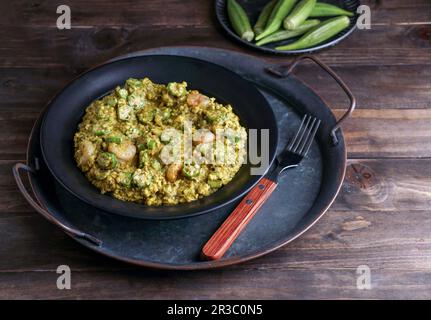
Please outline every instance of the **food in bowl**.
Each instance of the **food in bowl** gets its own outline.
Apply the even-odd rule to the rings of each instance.
[[[118,86],[109,94],[93,102],[89,105],[74,137],[75,159],[80,170],[84,172],[88,180],[103,193],[109,193],[117,199],[141,203],[152,206],[163,205],[172,205],[193,201],[211,194],[230,182],[245,161],[247,133],[231,106],[222,104],[196,90],[188,90],[186,82],[171,82],[166,85],[153,83],[149,78],[142,79],[128,79],[124,86]]]

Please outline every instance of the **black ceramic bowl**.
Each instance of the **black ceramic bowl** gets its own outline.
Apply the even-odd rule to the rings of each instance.
[[[153,219],[168,219],[184,217],[206,213],[223,206],[241,197],[257,183],[261,176],[250,174],[251,165],[249,161],[243,165],[232,181],[210,196],[189,203],[170,206],[150,206],[118,200],[108,194],[102,194],[91,184],[77,167],[74,159],[73,138],[74,134],[87,106],[94,100],[110,92],[115,86],[123,84],[130,77],[139,78],[148,77],[156,83],[167,83],[173,81],[186,81],[190,89],[195,89],[214,97],[220,102],[232,104],[235,113],[240,117],[241,124],[248,129],[269,129],[270,134],[268,147],[270,164],[274,160],[277,144],[277,124],[271,107],[257,88],[251,83],[230,70],[208,62],[192,58],[176,56],[153,55],[127,58],[107,63],[85,73],[71,83],[50,102],[42,123],[40,136],[42,154],[50,171],[63,187],[80,199],[93,206],[108,212],[140,218]],[[259,149],[262,141],[258,141]]]
[[[357,14],[350,18],[350,23],[349,27],[333,37],[320,44],[310,48],[298,50],[280,51],[274,49],[275,47],[285,45],[298,39],[298,37],[292,39],[271,43],[261,46],[256,46],[253,42],[249,42],[240,38],[234,31],[229,21],[226,6],[227,0],[215,0],[215,12],[218,21],[226,33],[231,37],[242,44],[257,50],[269,53],[281,55],[288,55],[315,52],[328,47],[334,46],[351,34],[355,29],[358,16]],[[270,0],[237,0],[240,5],[244,8],[253,26],[263,8]],[[360,4],[360,0],[319,0],[319,2],[324,2],[332,4],[349,11],[354,12]],[[323,21],[328,18],[315,18]]]

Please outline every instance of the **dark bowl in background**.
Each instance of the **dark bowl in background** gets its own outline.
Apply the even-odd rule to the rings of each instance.
[[[298,39],[298,37],[291,39],[271,43],[261,46],[256,46],[253,42],[249,42],[240,38],[234,31],[229,20],[226,7],[227,0],[215,0],[215,9],[216,17],[221,26],[230,37],[242,44],[246,46],[263,52],[281,55],[289,55],[315,52],[335,45],[350,35],[356,28],[356,23],[358,16],[356,9],[360,4],[360,0],[320,0],[318,1],[333,4],[344,9],[355,13],[354,17],[350,17],[350,23],[349,27],[333,37],[320,44],[310,48],[298,50],[280,51],[274,49],[275,47],[288,44]],[[245,10],[253,27],[263,8],[270,0],[236,0]],[[323,17],[318,19],[323,20],[328,19]]]

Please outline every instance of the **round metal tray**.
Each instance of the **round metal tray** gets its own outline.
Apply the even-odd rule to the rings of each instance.
[[[200,216],[174,220],[143,220],[103,212],[81,201],[60,186],[50,174],[42,158],[39,142],[39,132],[42,113],[32,130],[27,151],[27,164],[15,164],[14,175],[22,194],[38,212],[86,247],[110,257],[133,264],[161,269],[204,269],[231,265],[258,257],[275,250],[296,238],[313,225],[325,212],[336,197],[344,177],[346,162],[346,150],[340,124],[353,110],[355,102],[350,92],[336,75],[331,74],[349,95],[351,102],[348,112],[338,122],[326,104],[309,88],[289,73],[300,60],[287,67],[271,65],[253,57],[215,48],[191,47],[168,47],[148,50],[132,54],[137,55],[161,54],[189,56],[209,61],[227,67],[255,84],[270,103],[278,120],[279,130],[279,148],[283,147],[298,128],[302,114],[306,112],[321,119],[322,125],[307,157],[297,169],[289,171],[282,177],[278,188],[220,261],[203,261],[200,257],[201,248],[238,203],[230,204],[223,208]],[[19,173],[20,169],[27,170],[35,201],[22,183]],[[321,65],[329,72],[326,66]]]
[[[350,17],[350,26],[333,37],[314,47],[305,49],[284,51],[275,50],[274,47],[285,45],[292,42],[297,39],[297,38],[270,43],[262,46],[256,46],[253,42],[249,42],[240,38],[233,30],[229,21],[226,6],[227,0],[215,0],[215,12],[218,21],[226,33],[232,38],[244,45],[263,52],[281,55],[290,55],[316,52],[326,48],[334,46],[347,37],[356,29],[356,22],[358,18],[358,14],[356,14],[352,17]],[[238,3],[243,7],[250,19],[253,26],[256,21],[260,13],[269,0],[260,0],[254,1],[244,0],[238,0]],[[355,12],[360,4],[360,0],[325,0],[320,2],[324,2],[332,4],[352,12]],[[327,18],[320,18],[320,20],[324,20]]]

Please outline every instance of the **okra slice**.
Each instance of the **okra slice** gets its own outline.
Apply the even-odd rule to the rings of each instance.
[[[199,176],[201,168],[200,165],[196,164],[184,164],[183,169],[182,167],[182,172],[185,177],[189,179],[193,179]]]
[[[128,95],[128,91],[126,89],[119,87],[118,86],[115,90],[116,94],[119,98],[126,99]]]
[[[105,138],[105,140],[107,143],[111,143],[120,144],[122,143],[123,139],[121,136],[109,136]]]
[[[133,184],[139,188],[145,188],[151,185],[152,181],[152,175],[148,172],[145,171],[141,169],[137,169],[133,174],[132,179]]]
[[[116,156],[112,153],[106,152],[104,152],[99,154],[96,160],[97,164],[103,169],[113,169],[115,168],[117,164],[117,160]]]
[[[168,82],[167,89],[168,93],[176,97],[181,97],[185,96],[187,92],[186,87],[187,87],[187,83],[185,82],[180,83],[174,82],[170,82],[169,84]]]
[[[120,104],[117,107],[117,116],[119,120],[126,121],[130,120],[132,118],[134,110],[133,107],[125,103]]]

